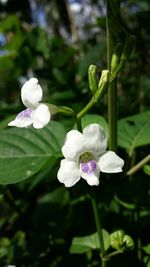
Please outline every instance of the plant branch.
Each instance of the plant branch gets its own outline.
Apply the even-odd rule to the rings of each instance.
[[[109,146],[110,150],[116,151],[117,149],[117,77],[115,77],[115,79],[110,83],[108,93],[108,112],[109,130]],[[108,69],[111,74],[111,62],[115,44],[115,42],[111,29],[109,22],[109,17],[111,13],[110,10],[110,2],[111,1],[107,0],[107,13],[106,20],[107,38],[107,59]]]
[[[126,173],[128,176],[132,175],[138,171],[140,169],[147,163],[150,161],[150,154],[148,155],[134,166]]]
[[[90,195],[93,211],[95,222],[98,234],[99,241],[101,253],[100,254],[102,261],[102,267],[105,267],[106,265],[106,256],[105,258],[106,254],[104,245],[104,241],[103,234],[101,224],[98,208],[98,205],[95,193],[95,191],[93,190]]]
[[[102,73],[98,86],[97,90],[91,99],[87,104],[77,115],[78,120],[86,114],[99,99],[103,99],[102,98],[104,95],[108,87],[109,83],[109,71],[107,70],[103,70]]]

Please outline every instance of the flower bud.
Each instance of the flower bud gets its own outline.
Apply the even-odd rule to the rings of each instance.
[[[119,63],[122,50],[122,45],[119,41],[119,44],[118,42],[115,48],[114,52],[112,56],[111,63],[111,73],[115,72],[115,71],[117,68]]]
[[[110,243],[111,247],[117,250],[121,250],[123,251],[128,250],[132,250],[134,247],[134,242],[132,238],[128,235],[127,236],[123,230],[118,230],[114,232],[110,235]]]
[[[109,81],[109,71],[107,70],[103,70],[101,74],[101,76],[98,84],[98,88],[95,95],[96,99],[101,99],[104,95],[108,87]]]
[[[122,248],[123,244],[123,239],[125,235],[124,231],[122,230],[118,230],[116,231],[111,234],[110,235],[110,243],[111,247],[117,250],[120,250]]]
[[[94,65],[90,65],[88,71],[89,86],[92,93],[93,95],[96,91],[98,86],[97,85],[97,77],[98,67]]]
[[[56,107],[58,108],[58,113],[60,113],[66,116],[74,116],[75,115],[74,111],[70,108],[65,106],[60,106]]]
[[[125,43],[125,44],[122,54],[120,58],[120,61],[116,69],[115,68],[115,72],[113,72],[110,78],[110,82],[114,81],[113,80],[119,73],[122,69],[132,53],[133,49],[135,45],[135,37],[131,35],[127,38],[127,39]]]

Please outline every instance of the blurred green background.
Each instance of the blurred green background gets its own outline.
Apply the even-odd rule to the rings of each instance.
[[[102,69],[106,69],[107,64],[106,49],[106,32],[105,1],[85,1],[84,6],[76,12],[70,2],[62,0],[26,1],[9,0],[0,2],[0,132],[7,128],[8,123],[23,107],[20,98],[20,89],[23,83],[30,77],[37,77],[44,91],[44,101],[56,105],[69,106],[77,111],[81,110],[91,97],[91,93],[88,87],[88,68],[91,63],[97,65]],[[85,254],[70,254],[69,249],[74,236],[89,235],[96,231],[90,202],[87,196],[88,188],[83,182],[68,190],[56,180],[56,176],[59,165],[58,159],[53,158],[43,170],[24,182],[0,187],[0,266],[4,267],[12,263],[18,267],[63,267],[67,266],[78,267],[92,267],[100,266],[98,251],[89,251]],[[103,177],[100,187],[96,188],[104,226],[109,232],[119,228],[123,229],[136,240],[136,247],[139,241],[142,249],[137,252],[136,248],[131,252],[114,258],[107,266],[131,266],[135,267],[142,266],[150,267],[150,239],[149,235],[150,213],[149,207],[150,203],[150,190],[149,171],[146,167],[136,174],[134,179],[129,181],[127,177],[120,178],[119,174],[115,178],[110,176]],[[121,13],[131,33],[135,35],[136,41],[136,46],[129,61],[119,76],[118,81],[118,118],[121,119],[133,115],[146,114],[141,120],[137,119],[138,128],[142,127],[142,122],[147,121],[150,98],[149,90],[150,86],[150,29],[149,25],[150,9],[150,0],[137,1],[129,0],[121,2]],[[107,94],[104,101],[96,104],[89,113],[102,115],[107,121]],[[133,151],[132,159],[136,163],[147,155],[150,147],[141,145]],[[74,122],[70,119],[58,115],[53,118],[64,125],[64,132],[71,129]],[[119,152],[127,161],[126,169],[128,169],[130,160],[126,147],[120,142]],[[89,10],[91,19],[87,19],[86,14]],[[129,125],[135,126],[134,118]],[[128,203],[137,206],[131,209]]]

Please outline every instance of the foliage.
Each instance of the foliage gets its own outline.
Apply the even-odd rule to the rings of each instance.
[[[135,115],[120,120],[119,123],[118,128],[119,126],[118,132],[119,130],[119,137],[118,135],[119,141],[118,139],[119,146],[124,148],[129,152],[127,153],[131,156],[134,150],[138,147],[150,144],[150,137],[149,139],[150,133],[150,124],[149,120],[150,112],[148,111]]]
[[[88,193],[88,189],[83,180],[72,188],[67,189],[59,183],[56,177],[62,155],[61,150],[67,131],[76,126],[75,121],[68,117],[64,118],[61,114],[55,114],[48,126],[41,130],[30,129],[8,129],[7,125],[22,107],[19,100],[21,83],[29,76],[37,76],[44,89],[45,101],[57,105],[69,106],[79,112],[91,98],[92,93],[89,88],[88,81],[88,66],[95,63],[99,69],[97,75],[98,79],[102,68],[106,68],[106,41],[104,23],[105,18],[97,19],[97,24],[91,27],[100,27],[100,33],[92,36],[87,40],[80,40],[75,43],[68,42],[60,35],[51,36],[43,29],[39,27],[33,27],[28,23],[19,18],[17,14],[12,14],[0,21],[0,32],[4,33],[8,41],[1,49],[6,53],[0,56],[0,183],[0,266],[6,266],[11,264],[22,267],[38,267],[43,266],[48,267],[75,266],[90,267],[99,266],[99,245],[93,217],[93,212]],[[150,82],[149,75],[149,49],[148,44],[150,40],[148,23],[150,10],[149,1],[123,1],[123,16],[127,21],[132,33],[136,35],[136,47],[128,63],[123,68],[118,78],[118,153],[125,161],[124,174],[109,175],[101,174],[101,184],[96,190],[96,195],[98,202],[98,208],[102,214],[103,231],[105,248],[109,254],[118,253],[116,257],[112,257],[112,261],[108,262],[108,266],[150,266],[150,240],[148,235],[150,219],[149,200],[150,181],[149,177],[150,171],[149,161],[145,163],[130,176],[126,173],[134,166],[149,154],[150,135],[149,110],[148,112]],[[107,95],[102,103],[99,99],[87,114],[82,119],[83,127],[94,122],[98,123],[103,126],[106,135],[109,139],[107,107]],[[127,244],[132,246],[133,251],[128,253]],[[118,233],[124,235],[118,244]],[[116,243],[112,245],[111,237],[115,237]],[[132,241],[131,236],[135,243],[134,250]],[[122,255],[122,246],[126,252]]]
[[[52,122],[49,127],[38,131],[31,129],[20,129],[17,131],[14,129],[5,130],[1,132],[1,138],[0,136],[1,141],[0,146],[1,153],[0,170],[0,184],[9,184],[19,182],[32,176],[38,172],[42,167],[51,164],[51,162],[56,161],[59,156],[60,150],[64,140],[65,132],[61,124],[57,122]]]
[[[89,251],[90,250],[99,249],[100,247],[98,238],[98,234],[97,232],[89,236],[79,237],[75,237],[72,242],[72,244],[70,248],[70,253],[77,253],[81,254]],[[109,234],[106,230],[102,229],[104,237],[104,244],[106,251],[110,246],[110,239]]]

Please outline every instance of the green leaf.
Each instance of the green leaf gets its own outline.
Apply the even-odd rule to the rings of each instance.
[[[106,137],[107,139],[108,137],[108,124],[104,117],[94,114],[86,114],[82,119],[82,125],[84,129],[87,125],[88,125],[92,123],[98,123],[104,130]]]
[[[39,185],[40,182],[41,184],[41,181],[47,177],[49,177],[49,174],[52,173],[52,172],[55,167],[58,160],[59,159],[55,157],[51,157],[49,161],[44,165],[44,169],[43,167],[40,172],[36,174],[36,178],[34,175],[31,181],[30,179],[30,185],[28,189],[28,191],[31,191],[35,189],[35,187]],[[53,182],[53,179],[51,175],[51,180],[48,181]]]
[[[43,197],[39,199],[38,203],[42,204],[49,203],[57,203],[62,205],[66,205],[68,203],[69,199],[69,192],[64,186],[60,186],[62,187],[59,187],[53,191],[44,195]]]
[[[58,157],[62,145],[64,141],[65,133],[63,126],[58,122],[51,121],[48,127],[38,130],[31,128],[26,129],[12,128],[1,132],[0,135],[0,184],[10,184],[22,181],[32,176],[36,173],[53,157]]]
[[[117,230],[110,234],[110,243],[111,247],[117,250],[121,250],[123,251],[128,250],[132,250],[134,247],[134,242],[132,238],[128,235],[125,234],[124,230],[120,229]]]
[[[146,266],[146,267],[150,267],[150,260],[149,260]]]
[[[88,51],[86,51],[81,60],[79,66],[78,70],[78,74],[82,77],[85,77],[87,74],[89,65],[94,64],[92,63],[97,64],[99,64],[99,58],[102,58],[103,55],[105,50],[105,42],[101,42],[101,44],[91,45],[88,46]]]
[[[146,267],[150,267],[150,257],[147,255],[143,257],[143,262],[144,262]]]
[[[141,248],[146,252],[146,253],[150,255],[150,244],[147,245]]]
[[[125,202],[121,200],[115,195],[114,197],[115,201],[125,208],[131,210],[135,210],[135,205],[130,203]]]
[[[135,115],[125,118],[120,120],[118,126],[118,143],[120,147],[125,148],[130,156],[132,155],[134,149],[141,146],[150,144],[150,119],[149,121],[150,115],[150,111],[145,111],[145,112]]]
[[[150,165],[146,164],[144,167],[144,172],[148,175],[150,176]]]
[[[10,115],[8,116],[4,119],[1,121],[0,122],[0,130],[7,128],[9,122],[13,120],[14,119],[14,115]]]
[[[100,249],[99,238],[98,239],[98,234],[97,232],[88,236],[81,237],[77,237],[73,238],[72,244],[70,248],[70,253],[74,254],[75,253],[80,254],[88,252],[89,250],[93,250]],[[110,239],[109,234],[106,230],[102,229],[103,236],[104,240],[104,245],[106,251],[110,246]]]
[[[8,16],[0,22],[0,30],[1,32],[5,32],[6,30],[6,32],[13,29],[19,29],[20,25],[20,22],[17,15],[10,15]]]

